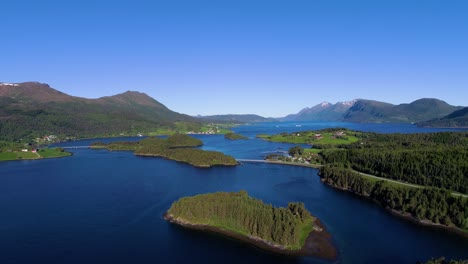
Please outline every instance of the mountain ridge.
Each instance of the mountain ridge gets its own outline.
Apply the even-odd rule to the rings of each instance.
[[[195,123],[200,123],[200,121],[192,117],[172,111],[156,100],[144,93],[129,91],[119,94],[92,99],[71,96],[52,88],[47,84],[35,82],[15,83],[0,83],[0,134],[0,140],[16,140],[20,138],[33,136],[40,137],[45,134],[64,135],[74,137],[92,137],[98,135],[109,135],[117,133],[135,133],[153,130],[162,127],[173,127],[175,122],[180,121]]]
[[[334,104],[327,102],[323,102],[311,107],[304,108],[297,113],[288,115],[279,119],[282,121],[337,121],[367,123],[378,123],[387,122],[404,123],[419,122],[442,117],[461,108],[458,106],[452,106],[441,100],[433,98],[422,98],[409,103],[404,103],[396,105],[389,103],[374,100],[364,99],[355,99],[350,101],[338,102]]]
[[[395,105],[388,103],[372,100],[359,99],[343,116],[343,121],[363,123],[369,123],[373,122],[378,123],[386,122],[405,123],[419,122],[442,117],[462,107],[456,106],[452,106],[441,100],[433,98],[421,98],[410,103],[406,103]]]
[[[342,116],[346,111],[350,107],[355,103],[357,99],[353,100],[340,102],[333,104],[329,102],[325,101],[311,107],[306,107],[301,110],[296,114],[290,114],[280,119],[283,121],[338,121],[342,119]]]

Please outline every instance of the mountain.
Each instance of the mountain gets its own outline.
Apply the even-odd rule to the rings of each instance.
[[[162,127],[173,127],[175,121],[182,121],[200,123],[195,118],[172,111],[156,100],[143,93],[131,91],[116,95],[94,99],[89,99],[71,96],[56,90],[45,84],[34,82],[27,82],[18,84],[0,83],[0,139],[9,141],[27,137],[41,137],[49,134],[76,137],[92,137],[98,135],[113,135],[123,133],[134,133],[150,131]]]
[[[285,117],[281,118],[282,121],[338,121],[342,119],[344,113],[357,101],[355,100],[351,101],[345,102],[339,102],[335,104],[332,104],[328,102],[323,102],[317,105],[310,108],[305,108],[296,114],[292,114]]]
[[[443,101],[437,99],[427,98],[423,98],[408,104],[395,105],[377,101],[360,99],[355,102],[353,106],[349,108],[343,116],[343,121],[350,122],[360,122],[371,123],[390,122],[401,123],[418,122],[442,117],[449,114],[454,111],[461,109],[460,107],[450,105]]]
[[[465,107],[450,114],[444,117],[439,119],[435,119],[427,121],[417,123],[418,126],[429,127],[451,127],[468,128],[468,107]]]
[[[343,120],[353,122],[370,122],[368,123],[377,122],[381,122],[382,119],[386,118],[386,115],[391,112],[391,110],[394,106],[394,105],[387,103],[371,100],[358,99],[343,115]]]
[[[258,115],[250,114],[229,114],[225,115],[218,115],[202,116],[198,116],[196,117],[207,121],[220,122],[226,122],[243,123],[264,122],[269,122],[276,121],[276,119],[272,118],[266,118]]]

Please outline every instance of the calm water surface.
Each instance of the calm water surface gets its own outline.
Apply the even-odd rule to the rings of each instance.
[[[332,263],[312,258],[284,257],[270,254],[241,243],[215,235],[192,231],[168,224],[161,216],[170,206],[173,201],[183,196],[209,192],[247,190],[250,195],[275,205],[284,206],[290,201],[302,201],[310,211],[321,219],[332,234],[340,253],[338,263],[412,263],[438,256],[445,256],[449,258],[468,258],[468,239],[442,231],[416,225],[394,216],[371,202],[344,192],[337,191],[320,183],[316,169],[268,164],[246,164],[233,168],[201,169],[163,159],[137,157],[129,152],[110,152],[102,150],[75,149],[73,157],[47,160],[7,162],[0,163],[0,263],[160,263],[164,261],[183,263],[264,263]],[[229,141],[220,136],[197,136],[205,142],[204,149],[219,150],[239,158],[260,158],[269,152],[286,150],[293,145],[267,142],[254,138],[257,133],[270,133],[289,132],[338,126],[377,132],[398,132],[407,133],[436,131],[432,129],[423,129],[408,125],[362,125],[343,123],[268,123],[237,127],[233,130],[253,138],[246,141]],[[66,142],[62,146],[85,145],[96,140],[86,140],[78,142]]]

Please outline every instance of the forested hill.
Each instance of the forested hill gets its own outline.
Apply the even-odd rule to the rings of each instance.
[[[438,119],[434,119],[429,121],[421,122],[417,124],[418,126],[429,127],[451,127],[464,128],[468,128],[468,107],[456,111],[442,118]]]
[[[352,122],[394,122],[398,123],[419,122],[443,117],[463,107],[452,106],[441,100],[429,98],[423,98],[407,104],[401,104],[397,105],[371,100],[357,100],[354,104],[343,116],[343,121]]]
[[[30,138],[41,137],[45,135],[56,135],[76,137],[87,137],[113,135],[117,135],[121,133],[136,133],[148,131],[163,127],[173,128],[175,121],[183,121],[198,124],[200,121],[192,117],[174,112],[156,100],[143,93],[129,91],[121,94],[95,99],[89,99],[71,96],[56,90],[45,84],[33,82],[14,84],[0,83],[0,140],[12,141],[22,138]]]

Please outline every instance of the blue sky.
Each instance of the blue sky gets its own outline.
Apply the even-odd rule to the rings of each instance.
[[[0,81],[9,82],[37,81],[47,83],[59,90],[72,95],[93,98],[134,90],[144,92],[176,111],[192,115],[203,114],[250,113],[276,117],[298,112],[302,108],[315,105],[323,101],[337,102],[358,98],[373,99],[398,104],[426,97],[440,98],[454,105],[468,106],[468,1],[394,0],[365,1],[361,0],[282,0],[228,0],[206,1],[202,0],[132,1],[32,1],[12,0],[0,2],[1,17],[0,30]]]

